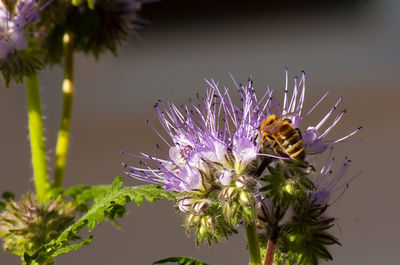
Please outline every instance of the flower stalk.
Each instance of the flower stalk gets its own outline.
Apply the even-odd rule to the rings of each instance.
[[[246,226],[246,233],[248,242],[248,246],[250,259],[250,264],[253,265],[261,265],[261,257],[260,252],[259,243],[256,226],[255,221],[251,222],[253,223],[247,223]]]
[[[64,69],[64,78],[62,87],[63,99],[62,116],[60,130],[58,134],[56,149],[56,160],[54,176],[54,187],[58,188],[62,188],[63,185],[64,175],[69,145],[69,139],[71,123],[72,109],[73,100],[74,84],[74,75],[73,71],[74,65],[74,59],[73,55],[74,49],[74,44],[73,35],[67,32],[63,37],[64,51],[64,58],[65,62]]]
[[[44,133],[40,97],[39,84],[37,75],[31,75],[26,78],[27,101],[28,107],[28,113],[29,133],[32,158],[32,162],[36,192],[38,201],[42,203],[47,201],[47,194],[51,186],[50,183],[47,169],[46,152],[44,137]]]
[[[272,232],[269,238],[267,245],[267,249],[264,262],[264,265],[272,265],[273,263],[275,251],[276,244],[280,231],[280,227],[276,225],[272,228]]]

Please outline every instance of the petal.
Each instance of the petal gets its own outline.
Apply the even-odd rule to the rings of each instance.
[[[234,173],[231,171],[229,171],[225,170],[219,177],[219,181],[220,181],[222,185],[226,186],[230,185],[232,178],[232,177]]]

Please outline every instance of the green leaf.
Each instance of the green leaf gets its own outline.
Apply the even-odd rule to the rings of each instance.
[[[2,193],[2,198],[7,202],[12,201],[10,200],[15,200],[15,196],[12,192],[6,191]]]
[[[165,263],[176,262],[180,265],[209,265],[209,264],[199,261],[189,257],[185,257],[175,256],[176,257],[171,257],[156,261],[152,264],[161,264]]]
[[[81,241],[75,244],[72,244],[65,247],[59,249],[55,251],[53,255],[51,256],[55,257],[59,255],[65,254],[73,250],[76,250],[81,247],[81,246],[90,244],[93,238],[93,236],[90,236],[84,240]]]
[[[151,202],[165,198],[171,200],[175,200],[176,196],[174,192],[167,191],[158,185],[151,185],[132,187],[124,187],[121,177],[117,177],[114,181],[111,186],[103,186],[93,187],[79,186],[66,190],[65,194],[71,195],[78,202],[87,202],[88,199],[93,199],[94,203],[84,215],[77,221],[61,233],[57,239],[53,240],[49,243],[30,256],[29,261],[25,259],[26,264],[36,264],[33,262],[42,262],[53,258],[59,255],[67,253],[91,242],[91,237],[76,243],[70,242],[79,238],[78,233],[87,225],[89,232],[93,230],[96,225],[100,225],[104,219],[121,217],[121,207],[127,203],[134,202],[138,205],[142,203],[144,199]],[[81,191],[81,195],[77,194]]]

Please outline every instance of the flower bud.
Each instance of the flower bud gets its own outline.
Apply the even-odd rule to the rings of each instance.
[[[206,199],[202,199],[197,201],[193,204],[192,210],[193,214],[197,215],[201,215],[202,214],[207,210],[211,203],[210,200]]]
[[[240,205],[237,203],[225,203],[223,207],[223,212],[225,216],[228,220],[234,219],[238,212],[239,208]]]
[[[188,213],[191,209],[192,206],[195,201],[192,197],[184,197],[178,201],[178,207],[180,211],[184,213]]]
[[[294,187],[293,184],[289,183],[282,188],[283,190],[291,195],[293,195],[294,191]]]
[[[197,244],[203,242],[204,239],[208,233],[207,232],[206,228],[204,226],[200,226],[197,232]]]
[[[237,188],[233,187],[224,187],[220,193],[219,199],[222,201],[230,201],[234,199],[235,196],[236,198],[237,190],[238,192]]]
[[[201,224],[207,231],[211,233],[214,232],[215,228],[215,218],[211,216],[203,216],[201,219]]]
[[[253,208],[252,207],[244,206],[242,208],[242,213],[243,217],[246,221],[248,223],[252,223],[255,218],[255,213]]]
[[[250,194],[249,193],[245,191],[241,191],[239,194],[239,203],[242,205],[247,205],[251,204],[252,200],[253,201]]]
[[[190,227],[197,225],[200,220],[200,217],[192,214],[189,214],[186,219],[186,224],[189,228]]]
[[[219,175],[219,180],[222,185],[226,186],[230,185],[232,178],[232,177],[234,173],[231,171],[224,170],[220,176]]]
[[[236,187],[239,189],[241,189],[245,187],[246,185],[246,180],[244,176],[240,176],[242,177],[239,177],[235,183]]]
[[[45,204],[39,204],[33,194],[28,194],[23,196],[21,202],[15,202],[13,199],[6,203],[6,207],[0,214],[0,235],[4,241],[3,245],[4,249],[14,254],[22,256],[25,253],[32,254],[43,245],[58,237],[67,227],[73,223],[75,217],[74,214],[75,208],[69,203],[65,203],[61,197],[56,198]],[[45,228],[45,233],[42,232]]]

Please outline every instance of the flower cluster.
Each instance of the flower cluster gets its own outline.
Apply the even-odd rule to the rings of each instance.
[[[70,203],[66,203],[61,196],[51,200],[45,204],[39,203],[34,195],[28,193],[22,197],[20,202],[14,201],[14,198],[9,198],[4,205],[5,210],[0,212],[0,235],[4,241],[3,246],[5,250],[17,255],[23,256],[25,252],[31,255],[37,250],[45,244],[56,238],[70,225],[74,222],[75,216],[75,207]]]
[[[28,44],[25,36],[26,32],[24,32],[25,27],[31,23],[35,23],[39,21],[39,17],[38,13],[52,1],[48,1],[42,5],[34,0],[17,0],[11,8],[7,3],[12,2],[13,1],[0,1],[0,59],[6,59],[13,50],[23,50],[27,48]]]
[[[179,108],[173,103],[158,101],[155,105],[155,111],[168,138],[149,123],[154,130],[168,147],[167,151],[157,145],[161,157],[146,154],[130,155],[140,159],[141,168],[125,164],[127,174],[134,178],[163,186],[167,190],[174,191],[180,194],[177,204],[177,209],[186,215],[186,228],[196,228],[196,243],[202,242],[205,237],[211,242],[231,234],[240,220],[251,223],[257,220],[258,224],[269,227],[265,235],[268,239],[272,232],[275,241],[286,238],[297,229],[296,223],[303,214],[310,215],[310,227],[314,227],[317,223],[325,223],[311,238],[302,239],[301,244],[306,244],[320,236],[320,232],[326,235],[332,221],[324,213],[331,193],[342,189],[348,182],[341,185],[336,184],[343,178],[348,166],[347,162],[335,177],[331,180],[330,161],[321,171],[314,184],[310,177],[315,174],[311,159],[313,155],[322,153],[330,146],[336,143],[345,141],[362,127],[337,140],[328,140],[327,135],[338,123],[346,111],[338,112],[329,125],[324,125],[336,111],[341,98],[336,103],[317,125],[301,130],[306,117],[312,113],[328,94],[327,92],[305,115],[303,109],[305,98],[305,74],[294,80],[293,90],[289,93],[287,72],[283,103],[281,105],[269,87],[261,97],[257,97],[251,78],[246,85],[239,85],[234,81],[242,103],[236,104],[228,88],[220,89],[215,81],[207,81],[208,86],[204,99],[197,95],[197,100]],[[281,221],[290,205],[294,215],[286,226],[282,226]],[[329,259],[331,255],[308,254],[309,259],[320,257]],[[323,242],[315,247],[315,253],[325,248]],[[330,244],[338,241],[333,237],[327,236]],[[262,207],[267,199],[270,208]],[[264,209],[264,216],[259,216],[260,209]],[[280,238],[279,231],[283,231]]]

